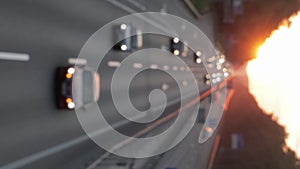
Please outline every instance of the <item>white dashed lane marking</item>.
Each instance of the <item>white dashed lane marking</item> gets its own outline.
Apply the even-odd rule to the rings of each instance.
[[[5,52],[0,52],[0,59],[5,60],[21,61],[29,61],[30,59],[30,58],[29,54],[21,53]]]
[[[118,67],[122,64],[118,61],[108,61],[108,66],[111,67]]]

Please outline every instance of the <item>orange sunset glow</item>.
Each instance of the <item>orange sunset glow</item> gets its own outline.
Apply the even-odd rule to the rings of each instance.
[[[267,113],[272,113],[277,121],[285,127],[288,136],[285,143],[293,150],[295,151],[298,157],[300,157],[300,10],[297,14],[282,22],[282,23],[265,41],[259,49],[258,47],[257,58],[251,61],[249,61],[246,68],[249,80],[249,90],[255,97],[260,107]]]

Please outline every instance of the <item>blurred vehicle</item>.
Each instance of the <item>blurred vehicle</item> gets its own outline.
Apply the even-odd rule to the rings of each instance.
[[[117,44],[115,46],[114,44],[114,49],[117,50],[126,51],[130,51],[133,49],[138,49],[142,47],[143,43],[142,31],[136,28],[130,24],[123,23],[119,25],[116,25],[115,28],[115,32]],[[131,36],[132,35],[134,36]]]
[[[131,42],[132,48],[137,49],[138,49],[142,48],[143,44],[143,39],[142,32],[141,30],[134,27],[132,27],[132,34],[134,34],[132,37]]]
[[[131,38],[129,37],[131,33],[131,26],[132,25],[123,23],[124,24],[117,25],[115,26],[115,30],[114,35],[115,33],[116,37],[117,44],[114,45],[114,49],[117,50],[126,51],[130,51],[131,49]],[[124,38],[127,37],[129,38]]]
[[[182,55],[180,56],[186,57],[188,53],[188,46],[187,42],[185,42],[179,41],[181,40],[177,37],[175,37],[171,39],[170,42],[170,49],[171,53],[172,53],[177,56]]]
[[[230,64],[227,60],[223,65],[223,70],[224,78],[226,78],[233,74],[233,66],[231,64],[231,62]]]
[[[202,63],[202,61],[201,57],[202,53],[200,51],[196,51],[194,54],[194,62],[198,64]]]
[[[212,75],[211,80],[213,84],[221,82],[224,78],[223,77],[223,73],[219,72],[215,73],[212,73]]]
[[[77,68],[72,66],[67,67],[58,67],[56,71],[56,93],[57,107],[61,109],[71,109],[83,107],[87,104],[98,101],[100,92],[100,77],[98,73],[94,71],[87,67]],[[75,95],[76,93],[76,98],[73,97],[72,88]]]
[[[206,85],[210,85],[211,83],[211,78],[210,74],[206,74],[204,77],[204,82]]]

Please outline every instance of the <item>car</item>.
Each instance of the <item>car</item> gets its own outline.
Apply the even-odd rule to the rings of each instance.
[[[201,51],[196,51],[194,54],[194,62],[198,64],[202,63],[201,55],[202,55]]]
[[[56,71],[56,95],[57,107],[60,109],[71,109],[84,107],[85,105],[93,102],[97,102],[99,100],[100,92],[100,78],[99,74],[88,67],[81,67],[67,66],[65,67],[58,67]],[[77,95],[75,98],[73,94]]]
[[[130,51],[131,49],[131,38],[129,37],[131,33],[131,25],[126,23],[123,23],[119,25],[115,25],[114,31],[115,30],[114,34],[117,36],[115,37],[117,42],[114,46],[113,48],[116,50],[125,51]],[[128,38],[125,38],[126,37]]]
[[[211,78],[210,74],[206,74],[204,77],[204,83],[207,85],[211,85]]]
[[[141,30],[134,27],[133,26],[131,30],[133,35],[131,38],[131,45],[133,49],[138,49],[142,48],[143,44],[143,39],[142,32]]]
[[[177,37],[173,37],[175,38],[170,39],[170,49],[171,53],[172,53],[177,56],[182,55],[180,56],[186,57],[188,53],[188,47],[187,42],[183,42]]]
[[[116,37],[117,44],[114,45],[114,49],[116,50],[125,51],[130,51],[133,49],[138,49],[142,48],[143,43],[143,39],[141,30],[136,28],[130,24],[128,23],[121,23],[123,24],[115,25],[115,30],[114,34],[116,35],[115,39]],[[134,36],[129,36],[132,35]]]

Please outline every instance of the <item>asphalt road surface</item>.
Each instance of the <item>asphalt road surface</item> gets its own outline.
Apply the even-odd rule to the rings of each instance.
[[[0,74],[1,80],[0,91],[1,95],[0,106],[0,168],[84,168],[86,164],[104,152],[87,137],[80,125],[74,111],[58,110],[55,105],[54,77],[56,67],[69,65],[68,59],[77,57],[83,45],[92,34],[108,22],[133,12],[153,11],[170,13],[187,19],[202,29],[210,39],[214,39],[212,16],[208,15],[199,20],[194,17],[181,0],[154,0],[150,2],[145,0],[135,1],[102,1],[98,0],[82,1],[78,0],[54,1],[41,0],[37,1],[26,1],[6,0],[0,2],[0,51],[30,54],[30,59],[26,61],[0,60]],[[152,88],[160,87],[164,83],[163,79],[167,79],[165,75],[158,73],[158,76],[150,75],[148,80],[143,75],[137,80],[133,99],[144,109],[147,105],[144,99]],[[144,36],[144,48],[151,47],[168,47],[169,38],[161,36]],[[122,118],[107,113],[108,120],[113,124],[118,123]],[[132,125],[122,130],[129,135],[138,129]],[[124,54],[112,51],[108,60],[119,58]],[[110,103],[103,103],[103,109],[112,111]],[[166,26],[156,18],[152,18],[155,23]],[[111,73],[113,69],[105,68],[107,76]],[[201,90],[208,89],[204,84]],[[101,43],[111,43],[108,41],[101,41]],[[171,92],[169,97],[174,97]],[[145,62],[153,62],[149,60]],[[105,95],[104,91],[101,95]]]

